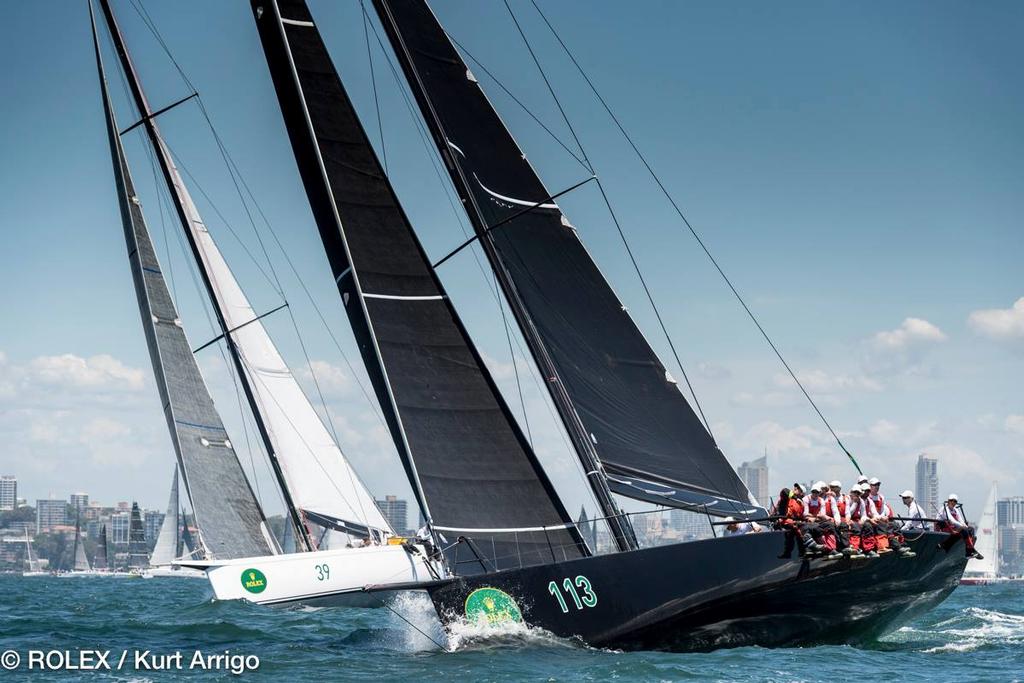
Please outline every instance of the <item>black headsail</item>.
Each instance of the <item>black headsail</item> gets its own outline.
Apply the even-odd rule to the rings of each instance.
[[[540,180],[424,0],[373,0],[377,10],[476,231],[538,365],[547,378],[550,391],[585,467],[600,461],[612,491],[634,498],[677,506],[706,505],[712,513],[731,514],[753,511],[746,489],[587,252],[574,229]],[[598,472],[590,478],[600,501],[605,478]]]
[[[470,537],[491,566],[479,562],[452,566],[460,573],[579,557],[588,551],[507,407],[436,276],[381,167],[304,1],[252,0],[255,17],[293,149],[324,246],[364,360],[394,440],[426,520],[434,530],[450,540],[459,535]]]
[[[133,279],[157,385],[181,472],[200,531],[200,539],[204,552],[212,558],[230,558],[272,554],[263,513],[246,478],[194,358],[160,267],[128,166],[109,95],[95,22],[92,22],[93,37],[116,187]]]

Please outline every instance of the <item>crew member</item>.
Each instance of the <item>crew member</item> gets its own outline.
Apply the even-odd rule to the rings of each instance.
[[[873,516],[882,516],[885,503],[884,497],[880,492],[881,481],[877,477],[872,477],[868,482],[868,491],[865,497],[869,505],[869,510]]]
[[[816,553],[824,550],[824,546],[817,544],[807,529],[803,519],[804,514],[802,501],[799,496],[794,496],[792,490],[783,487],[776,505],[776,513],[779,517],[775,527],[786,531],[784,552],[777,557],[781,559],[790,559],[798,536],[801,540],[801,546],[800,555],[802,556],[809,552]]]
[[[739,522],[732,517],[727,517],[722,521],[730,522],[724,527],[723,536],[743,535],[749,533],[755,533],[763,531],[763,527],[756,522]]]
[[[968,525],[958,504],[958,497],[954,494],[950,494],[939,515],[938,531],[947,531],[951,536],[937,546],[947,552],[956,544],[957,538],[963,538],[965,545],[965,553],[968,558],[983,559],[982,555],[975,549],[974,544],[976,535],[974,528]]]
[[[837,547],[836,528],[826,511],[826,499],[822,497],[822,493],[829,490],[823,481],[819,481],[812,486],[810,494],[803,500],[804,514],[804,519],[808,526],[808,530],[817,542],[821,544],[830,551],[835,552]]]
[[[924,520],[925,514],[920,505],[916,502],[913,491],[906,490],[899,495],[907,509],[905,516],[907,520],[905,529],[924,531],[926,527]]]
[[[841,491],[842,486],[840,481],[834,481],[829,484],[828,492],[825,497],[825,513],[835,529],[836,549],[845,554],[853,554],[854,550],[850,544],[849,526],[845,523],[845,517],[848,499]]]
[[[858,484],[851,487],[849,494],[850,500],[846,513],[845,522],[849,526],[851,545],[869,557],[877,557],[874,530],[870,520],[866,503],[861,496],[867,491]]]

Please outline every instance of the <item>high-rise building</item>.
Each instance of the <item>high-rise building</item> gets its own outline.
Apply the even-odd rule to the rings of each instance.
[[[17,506],[17,478],[13,475],[2,475],[0,478],[0,511],[14,510]]]
[[[396,533],[401,534],[405,533],[408,529],[408,502],[393,495],[387,495],[384,500],[375,500],[376,504],[387,521],[389,522]]]
[[[130,513],[126,511],[119,511],[112,514],[110,518],[110,542],[114,544],[120,544],[127,545],[129,540],[130,518]]]
[[[85,511],[89,504],[89,494],[82,492],[71,493],[69,497],[69,503],[76,512],[81,513]]]
[[[144,532],[146,543],[154,543],[158,536],[165,517],[165,513],[157,511],[148,510],[144,512]]]
[[[49,532],[52,528],[59,526],[66,526],[68,522],[67,515],[67,502],[62,499],[37,499],[36,504],[36,527],[37,533]]]
[[[1024,496],[1016,496],[997,500],[997,526],[1002,527],[1008,527],[1012,525],[1024,525]]]
[[[737,470],[738,475],[752,495],[760,505],[768,506],[771,498],[769,486],[769,472],[767,462],[767,455],[751,462],[744,462]]]
[[[916,500],[923,508],[926,514],[937,514],[940,505],[937,466],[937,459],[929,457],[925,454],[920,454],[916,466]]]

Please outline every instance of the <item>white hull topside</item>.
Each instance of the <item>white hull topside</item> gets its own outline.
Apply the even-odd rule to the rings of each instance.
[[[368,593],[363,590],[368,585],[428,581],[432,578],[422,546],[414,546],[418,552],[414,555],[399,545],[386,545],[242,558],[219,561],[183,561],[180,566],[204,570],[218,600],[243,600],[266,605],[300,604],[314,606],[379,607],[387,596],[380,593]]]

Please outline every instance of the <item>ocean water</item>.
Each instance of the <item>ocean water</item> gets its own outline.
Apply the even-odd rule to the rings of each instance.
[[[169,680],[378,681],[828,681],[1024,681],[1024,583],[959,588],[941,606],[867,648],[839,646],[779,649],[744,648],[701,654],[614,651],[588,648],[541,633],[516,628],[497,635],[457,632],[443,651],[432,641],[445,639],[425,596],[406,597],[395,606],[402,618],[387,610],[312,608],[271,609],[243,603],[213,601],[205,581],[182,579],[32,578],[0,575],[0,664],[12,649],[23,659],[15,671],[0,670],[0,680],[165,681]],[[121,670],[28,671],[29,650],[52,651],[51,664],[60,665],[65,650],[74,664],[81,650],[109,650],[108,663],[115,670],[122,652],[128,652]],[[180,670],[152,671],[135,665],[135,653],[150,651],[150,657],[181,652]],[[196,650],[203,657],[223,655],[203,670],[193,663]],[[246,664],[240,657],[259,658],[258,668],[234,674]]]

